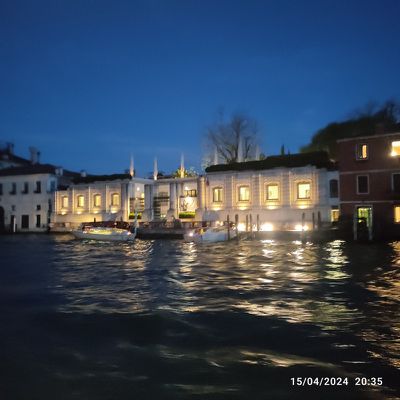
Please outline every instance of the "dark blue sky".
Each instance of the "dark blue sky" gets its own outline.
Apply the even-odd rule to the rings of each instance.
[[[313,133],[330,122],[345,118],[352,111],[371,101],[382,102],[390,98],[400,98],[400,23],[400,0],[360,1],[343,0],[209,1],[112,1],[66,0],[36,1],[0,0],[0,141],[14,141],[17,154],[28,156],[28,145],[34,145],[41,150],[43,162],[50,162],[75,170],[85,169],[92,173],[121,172],[129,166],[129,154],[134,153],[138,174],[142,176],[152,170],[153,157],[158,156],[160,170],[169,172],[178,166],[181,152],[185,154],[186,163],[199,168],[202,151],[202,138],[206,126],[214,120],[218,108],[223,107],[228,115],[235,110],[245,111],[260,122],[262,149],[266,154],[278,153],[282,142],[293,152],[308,142]]]

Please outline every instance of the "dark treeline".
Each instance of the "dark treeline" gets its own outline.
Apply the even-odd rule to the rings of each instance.
[[[344,138],[387,133],[400,131],[400,103],[391,99],[382,106],[378,107],[370,104],[362,110],[356,111],[346,120],[339,122],[333,122],[316,132],[312,137],[310,143],[301,148],[301,152],[306,152],[322,150],[328,151],[329,155],[334,159],[337,159],[337,147],[336,140]]]

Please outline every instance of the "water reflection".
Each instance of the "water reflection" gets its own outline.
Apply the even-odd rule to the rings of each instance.
[[[65,300],[59,307],[63,312],[146,313],[158,310],[182,314],[202,312],[234,311],[256,316],[271,317],[293,324],[312,324],[329,335],[350,330],[364,342],[369,344],[369,353],[372,358],[383,358],[395,366],[399,366],[398,355],[400,351],[399,335],[400,329],[399,315],[400,285],[399,273],[400,257],[400,243],[390,243],[384,250],[371,246],[359,248],[341,241],[333,241],[323,245],[296,241],[284,242],[270,240],[256,241],[247,241],[202,245],[177,241],[137,241],[133,244],[108,244],[61,240],[55,246],[57,258],[54,262],[54,270],[57,278],[52,289],[63,296]],[[351,347],[352,343],[339,341],[335,344],[338,348]]]

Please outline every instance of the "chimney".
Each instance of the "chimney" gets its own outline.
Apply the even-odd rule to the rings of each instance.
[[[158,165],[157,158],[154,158],[153,176],[153,179],[156,180],[157,180],[158,174]]]
[[[37,164],[39,163],[40,153],[37,149],[38,148],[33,147],[29,147],[30,155],[30,160],[33,165]]]
[[[243,145],[243,141],[241,137],[239,138],[237,154],[237,158],[236,162],[241,162],[245,161],[244,158]]]
[[[10,142],[7,142],[6,145],[6,150],[9,155],[13,155],[14,153],[14,144]]]
[[[180,178],[184,178],[185,171],[184,166],[184,156],[182,152],[181,157],[180,172]]]

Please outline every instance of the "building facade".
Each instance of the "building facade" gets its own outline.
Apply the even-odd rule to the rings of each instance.
[[[21,167],[13,167],[0,169],[0,231],[23,232],[44,232],[48,230],[50,219],[54,206],[54,194],[58,186],[67,183],[70,178],[62,169],[46,164],[35,164]]]
[[[264,160],[239,163],[228,165],[215,165],[206,169],[206,176],[200,178],[197,216],[204,220],[213,220],[226,221],[229,216],[229,221],[238,221],[241,226],[251,224],[251,229],[272,230],[290,230],[297,229],[303,224],[304,229],[312,228],[319,224],[330,224],[338,219],[338,173],[334,164],[330,161],[325,153],[311,153],[269,157]]]
[[[369,238],[383,238],[387,236],[399,236],[400,229],[400,133],[391,133],[338,140],[340,185],[340,209],[343,220],[347,221],[349,225],[353,224],[353,228],[356,236],[358,227],[363,226],[368,230]]]
[[[135,212],[139,213],[139,219],[144,209],[144,185],[153,181],[146,179],[132,177],[128,174],[121,174],[117,175],[93,176],[94,175],[79,178],[74,180],[74,183],[64,190],[58,190],[55,195],[55,209],[52,218],[52,229],[56,231],[65,230],[69,230],[77,227],[84,222],[107,221],[133,221]]]
[[[283,156],[269,157],[265,160],[228,164],[214,165],[206,169],[205,175],[194,178],[178,178],[153,180],[145,185],[145,200],[144,221],[162,219],[170,220],[176,218],[184,219],[191,218],[196,221],[222,222],[227,220],[238,221],[241,227],[252,222],[255,228],[283,230],[294,229],[302,224],[307,229],[320,224],[330,225],[338,219],[339,207],[338,173],[335,165],[328,158],[327,153],[298,154]]]

